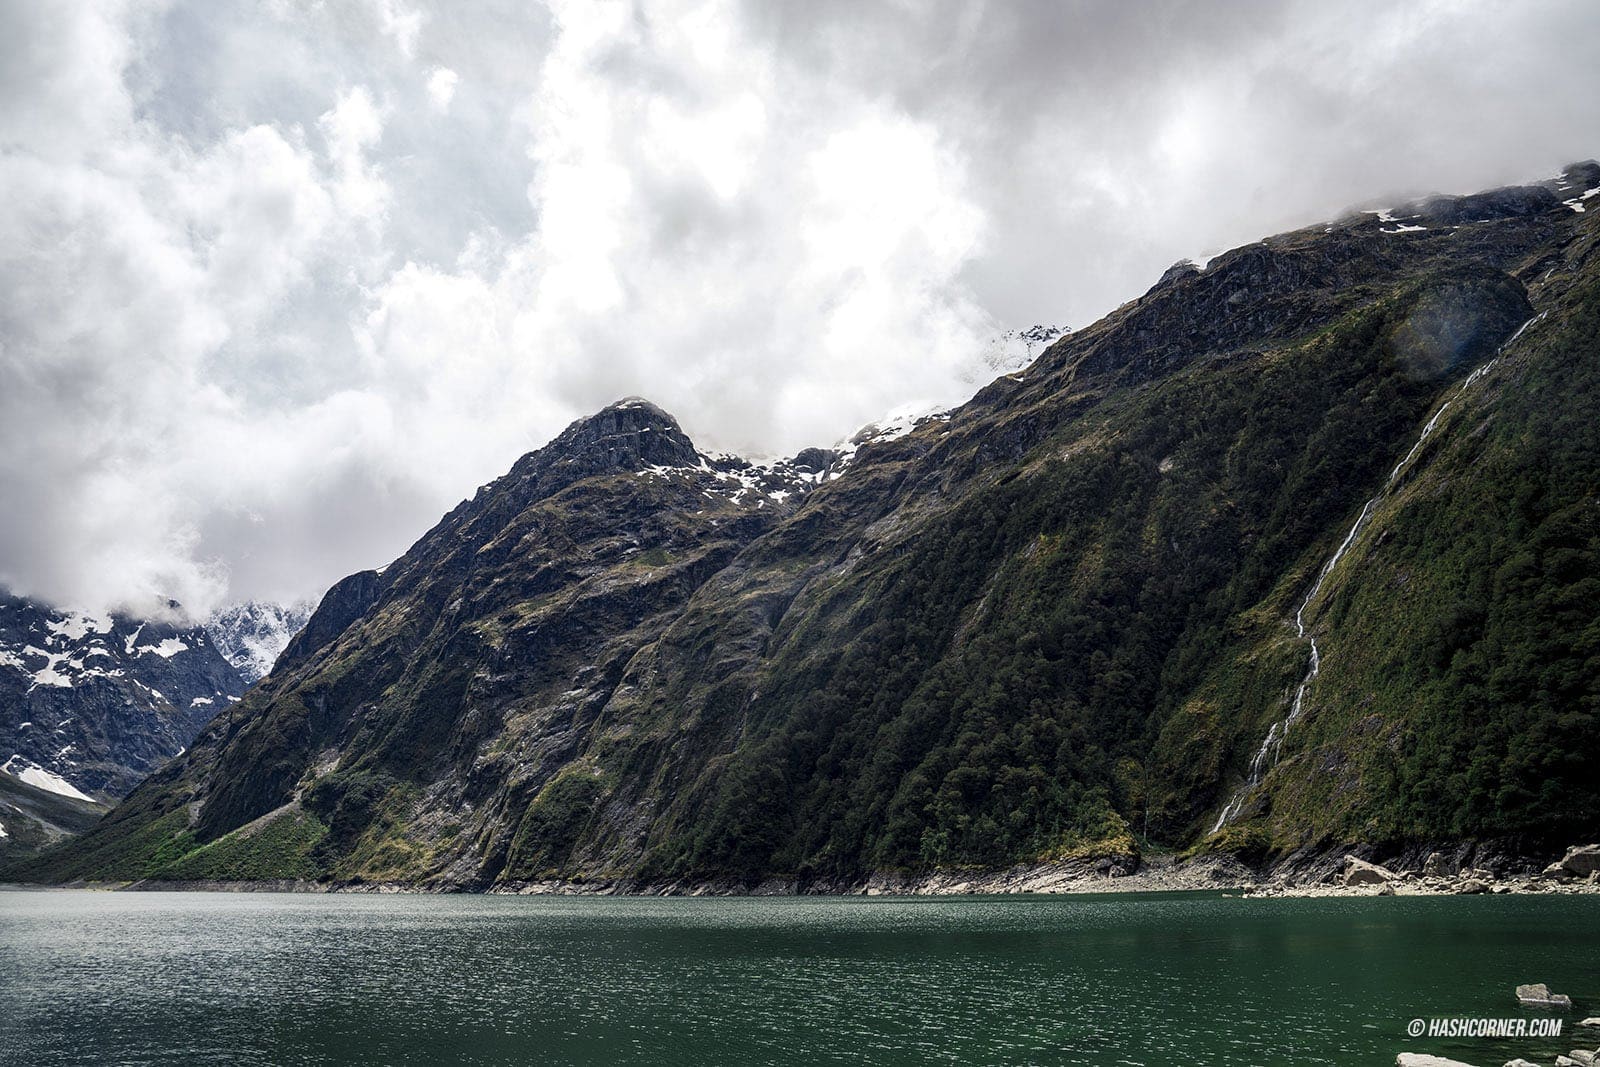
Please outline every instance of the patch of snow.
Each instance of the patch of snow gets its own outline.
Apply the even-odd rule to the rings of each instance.
[[[3,823],[0,823],[0,839],[3,839],[9,836],[9,835],[5,829]]]
[[[131,651],[139,656],[153,654],[168,659],[182,652],[188,651],[190,646],[178,637],[168,637],[153,645],[138,646]]]
[[[1047,348],[1068,331],[1058,327],[1045,325],[1036,325],[1026,329],[1006,331],[993,340],[984,354],[982,368],[975,368],[976,374],[992,373],[1005,374],[1027,367]],[[969,380],[976,381],[978,377],[974,376]]]
[[[124,645],[125,654],[134,656],[136,643],[144,628],[144,624],[140,624],[133,633],[125,640]]]
[[[208,706],[214,703],[213,698],[205,697],[196,697],[191,700],[190,707]]]
[[[53,634],[74,641],[80,640],[90,633],[109,633],[112,628],[112,620],[108,617],[93,616],[71,611],[63,619],[46,621],[46,627]]]
[[[1387,234],[1395,234],[1411,232],[1422,232],[1426,230],[1426,227],[1418,225],[1410,225],[1401,223],[1392,228],[1387,228],[1381,229],[1381,232]]]
[[[80,791],[64,778],[47,770],[19,755],[14,755],[1,767],[0,771],[8,774],[34,787],[61,795],[92,802],[93,798]]]

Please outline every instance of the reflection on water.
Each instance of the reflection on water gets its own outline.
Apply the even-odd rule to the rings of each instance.
[[[1516,983],[1542,980],[1577,1000],[1573,1019],[1600,1012],[1600,898],[1418,898],[1254,900],[1199,894],[1047,898],[873,899],[668,899],[55,893],[0,892],[0,1063],[790,1064],[923,1063],[1044,1064],[1392,1064],[1397,1051],[1452,1053],[1468,1061],[1499,1064],[1514,1055],[1551,1059],[1576,1041],[1410,1040],[1403,1029],[1411,1017],[1524,1015],[1510,997]]]

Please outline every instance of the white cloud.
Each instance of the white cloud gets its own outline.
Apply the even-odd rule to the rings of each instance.
[[[1142,290],[1170,262],[1312,220],[1389,189],[1470,188],[1542,173],[1582,153],[1600,73],[1585,52],[1596,14],[1575,0],[1510,10],[1488,4],[1322,5],[1289,0],[1237,9],[1155,5],[1134,15],[1051,5],[874,5],[678,0],[484,8],[373,0],[355,5],[280,0],[266,9],[173,2],[0,6],[0,501],[0,582],[87,607],[178,598],[195,608],[246,595],[293,599],[398,553],[455,501],[574,419],[623,394],[645,394],[676,414],[703,445],[772,453],[833,441],[893,407],[961,398],[993,332],[1038,321],[1080,325]]]
[[[444,67],[436,67],[431,71],[427,84],[427,89],[432,107],[436,112],[443,114],[448,112],[460,77],[454,70]]]

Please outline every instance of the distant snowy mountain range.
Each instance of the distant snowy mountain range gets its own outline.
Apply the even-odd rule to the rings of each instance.
[[[273,661],[310,615],[310,604],[280,605],[251,602],[225,610],[202,626],[182,626],[116,614],[98,615],[59,610],[41,602],[0,592],[0,772],[28,785],[64,797],[90,801],[115,800],[146,775],[185,748],[204,724],[269,670]]]
[[[315,609],[315,604],[308,601],[286,605],[259,601],[250,601],[219,611],[204,626],[222,654],[235,668],[246,685],[251,685],[268,674],[277,658],[292,637],[302,629]]]

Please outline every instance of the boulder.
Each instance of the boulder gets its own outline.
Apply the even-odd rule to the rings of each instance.
[[[1577,1022],[1576,1026],[1580,1027],[1595,1028],[1600,1028],[1600,1016],[1595,1017],[1589,1017]]]
[[[1518,985],[1515,994],[1520,1003],[1526,1006],[1566,1009],[1570,1010],[1572,1003],[1568,995],[1552,993],[1544,983]]]
[[[1574,876],[1585,877],[1600,870],[1600,844],[1591,844],[1569,848],[1560,862],[1561,867]]]
[[[1521,1058],[1517,1058],[1507,1062],[1503,1067],[1539,1067],[1539,1065],[1527,1060]]]
[[[1569,1051],[1568,1056],[1583,1067],[1595,1067],[1596,1064],[1600,1064],[1600,1055],[1593,1051],[1577,1049]]]
[[[1565,867],[1561,861],[1556,861],[1547,866],[1542,873],[1543,877],[1564,883],[1572,880],[1574,874]]]
[[[1364,861],[1352,856],[1347,856],[1345,860],[1345,868],[1342,881],[1345,886],[1372,885],[1381,885],[1395,881],[1398,877],[1395,873],[1381,866]]]
[[[1451,873],[1450,866],[1442,853],[1436,851],[1429,854],[1423,864],[1423,876],[1437,878],[1448,877]]]
[[[1482,881],[1475,879],[1466,879],[1457,885],[1457,892],[1461,894],[1480,894],[1488,892],[1488,886]]]
[[[1396,1067],[1473,1067],[1463,1062],[1434,1055],[1417,1053],[1402,1053],[1397,1056]]]

